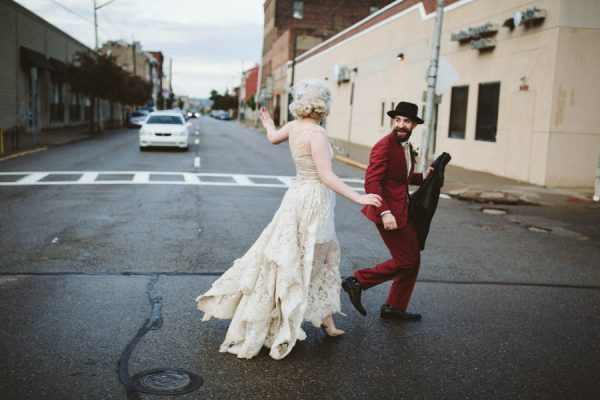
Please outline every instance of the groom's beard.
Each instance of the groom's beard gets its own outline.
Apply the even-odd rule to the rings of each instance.
[[[411,130],[407,128],[399,127],[392,128],[396,138],[396,140],[400,143],[407,142],[412,134],[412,130]],[[400,134],[404,133],[404,135]]]

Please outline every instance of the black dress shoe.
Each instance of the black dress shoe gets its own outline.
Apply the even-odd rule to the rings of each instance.
[[[384,303],[381,308],[380,314],[381,318],[397,319],[404,320],[411,320],[415,321],[421,319],[421,315],[416,313],[409,313],[400,309],[395,308],[391,307]]]
[[[343,279],[342,282],[342,287],[344,291],[348,293],[350,300],[352,304],[358,312],[365,316],[368,314],[361,303],[362,288],[358,280],[355,277],[351,276]]]

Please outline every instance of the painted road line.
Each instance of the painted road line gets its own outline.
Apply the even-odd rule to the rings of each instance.
[[[195,184],[199,182],[198,176],[194,174],[188,173],[183,173],[184,182],[188,184]]]
[[[48,175],[48,173],[44,173],[36,172],[38,173],[33,173],[22,178],[17,181],[16,183],[23,185],[31,184],[36,183]]]
[[[198,173],[163,171],[50,171],[43,172],[35,171],[16,172],[0,172],[0,177],[4,176],[9,177],[5,182],[0,179],[0,186],[36,186],[109,185],[186,185],[207,186],[277,188],[286,189],[295,183],[297,178],[293,176],[257,175],[213,173]],[[97,180],[99,175],[107,175],[117,178],[128,174],[132,179],[113,179]],[[160,175],[179,176],[180,179],[172,180],[150,179],[151,176],[162,176]],[[363,183],[361,179],[342,179],[348,183]],[[72,175],[80,175],[80,179],[72,180]],[[66,176],[64,182],[60,178],[61,174]],[[41,180],[49,175],[53,179]],[[363,188],[354,188],[361,193]],[[9,180],[14,177],[14,181]]]
[[[194,159],[194,167],[196,168],[200,168],[201,161],[200,156],[196,156]]]
[[[253,183],[248,177],[241,175],[232,175],[232,177],[235,181],[237,184],[244,185],[252,185]]]
[[[138,183],[146,183],[150,181],[149,176],[150,174],[146,172],[140,172],[135,174],[134,175],[133,182]]]
[[[98,175],[98,173],[94,172],[86,172],[88,173],[83,173],[81,177],[77,182],[78,183],[84,184],[87,183],[95,183],[95,181]]]

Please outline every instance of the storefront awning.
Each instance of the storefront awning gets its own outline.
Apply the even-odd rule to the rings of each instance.
[[[21,46],[20,49],[20,63],[23,68],[28,69],[34,67],[41,69],[50,70],[56,69],[51,65],[46,56],[38,52],[28,48]]]
[[[61,75],[65,75],[67,71],[67,64],[62,61],[58,60],[54,58],[50,57],[49,60],[50,64],[52,65],[53,69],[54,72]]]

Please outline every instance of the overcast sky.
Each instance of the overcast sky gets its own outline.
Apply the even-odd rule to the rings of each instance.
[[[144,51],[162,51],[165,58],[165,70],[168,74],[168,59],[173,58],[173,87],[177,95],[189,95],[193,97],[208,97],[211,88],[221,92],[239,84],[242,67],[247,69],[260,62],[262,47],[263,15],[263,0],[116,0],[98,10],[99,43],[109,40],[139,41]],[[94,48],[93,0],[15,0],[20,4],[88,46]],[[97,0],[98,7],[110,0]]]

